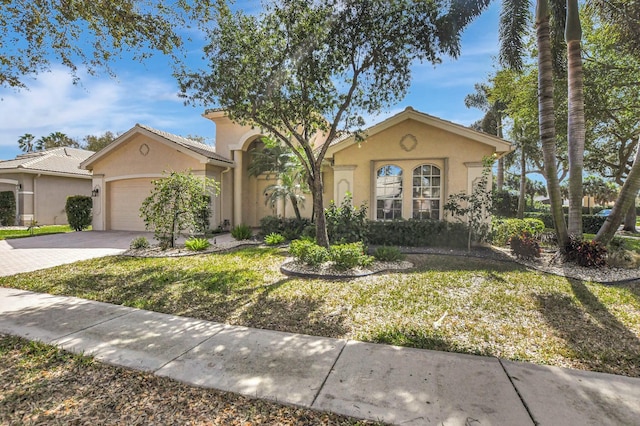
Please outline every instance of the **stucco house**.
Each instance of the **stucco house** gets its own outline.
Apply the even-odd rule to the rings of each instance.
[[[78,195],[91,196],[91,173],[87,170],[80,168],[80,163],[94,153],[86,150],[67,147],[61,147],[46,150],[22,154],[11,160],[0,161],[0,191],[13,191],[16,196],[16,217],[19,225],[29,225],[34,221],[41,225],[58,224],[68,224],[65,210],[67,196]]]
[[[325,206],[332,200],[340,204],[347,192],[351,193],[355,204],[368,203],[371,220],[388,220],[396,218],[421,218],[444,219],[443,205],[450,194],[471,190],[474,183],[482,175],[482,158],[489,156],[501,156],[513,150],[511,144],[504,140],[409,108],[367,129],[363,140],[358,142],[354,136],[344,135],[333,142],[327,153],[323,174]],[[210,110],[203,115],[215,123],[216,148],[138,124],[104,149],[85,160],[80,166],[93,172],[93,188],[98,190],[98,196],[94,198],[93,230],[144,230],[144,224],[139,215],[140,205],[151,189],[151,181],[162,176],[164,172],[190,170],[193,174],[211,177],[220,183],[220,194],[212,199],[211,226],[215,227],[226,222],[232,226],[242,223],[257,227],[261,218],[268,215],[294,216],[284,201],[273,208],[265,203],[264,189],[274,182],[268,176],[252,177],[247,172],[251,150],[261,146],[264,133],[258,128],[240,125],[230,120],[224,110]],[[302,214],[310,216],[312,204],[310,194]]]

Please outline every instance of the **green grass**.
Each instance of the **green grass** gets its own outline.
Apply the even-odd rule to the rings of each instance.
[[[67,225],[49,225],[37,227],[33,229],[33,235],[43,235],[63,233],[71,232],[73,230]],[[23,238],[32,236],[31,230],[4,230],[0,229],[0,240],[9,239],[19,238]]]
[[[253,247],[230,253],[181,258],[147,259],[123,257],[108,257],[0,279],[0,286],[74,296],[225,323],[323,336],[484,355],[640,377],[640,281],[613,286],[575,280],[528,270],[517,264],[476,258],[432,255],[414,255],[407,258],[416,265],[415,269],[350,280],[328,281],[285,277],[278,270],[286,254],[279,249]]]
[[[635,252],[640,254],[640,238],[629,237],[622,235],[617,235],[616,237],[624,240],[627,249]],[[583,238],[587,240],[592,240],[595,238],[595,234],[583,234]]]

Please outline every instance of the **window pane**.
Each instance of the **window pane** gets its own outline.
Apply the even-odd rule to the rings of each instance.
[[[381,220],[389,220],[401,217],[402,209],[402,169],[394,165],[386,165],[381,167],[377,170],[376,187],[376,219]]]
[[[434,219],[438,220],[440,217],[440,199],[441,193],[440,189],[441,183],[440,170],[438,167],[430,165],[422,165],[415,168],[413,171],[412,211],[411,216],[415,219]]]

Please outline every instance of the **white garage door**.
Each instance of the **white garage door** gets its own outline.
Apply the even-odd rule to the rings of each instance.
[[[151,179],[129,179],[131,180],[114,181],[109,184],[109,198],[107,206],[109,213],[109,222],[106,229],[112,230],[145,231],[145,225],[143,220],[140,216],[140,208],[144,199],[149,196],[152,188]]]

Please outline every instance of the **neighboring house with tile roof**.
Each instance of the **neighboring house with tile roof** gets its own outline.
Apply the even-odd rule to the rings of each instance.
[[[504,140],[409,108],[364,130],[359,136],[347,133],[340,134],[331,144],[326,155],[323,172],[325,207],[333,200],[339,204],[348,192],[352,194],[354,204],[368,203],[369,219],[376,220],[420,218],[445,219],[444,204],[449,195],[470,190],[482,174],[482,159],[488,156],[498,157],[512,151],[512,145]],[[190,170],[195,175],[213,177],[220,185],[220,193],[212,199],[211,228],[227,223],[232,226],[243,224],[258,226],[262,217],[270,215],[293,217],[290,206],[283,201],[274,206],[266,203],[265,190],[275,182],[272,176],[249,176],[247,168],[251,160],[251,151],[263,147],[262,137],[267,136],[260,128],[234,123],[222,109],[206,110],[204,116],[215,123],[215,147],[138,124],[115,141],[83,162],[81,166],[93,172],[93,188],[99,189],[99,196],[94,199],[93,230],[145,230],[139,211],[142,202],[150,193],[153,180],[164,176],[165,172]],[[302,213],[309,218],[312,209],[311,195],[307,194]],[[316,142],[322,142],[322,136],[318,135]]]
[[[91,173],[79,167],[81,162],[89,157],[94,152],[70,147],[61,147],[22,154],[11,160],[0,161],[0,191],[10,191],[15,193],[17,209],[16,213],[17,223],[21,225],[29,225],[34,221],[41,225],[50,224],[68,224],[65,209],[67,196],[78,195],[91,195]]]

